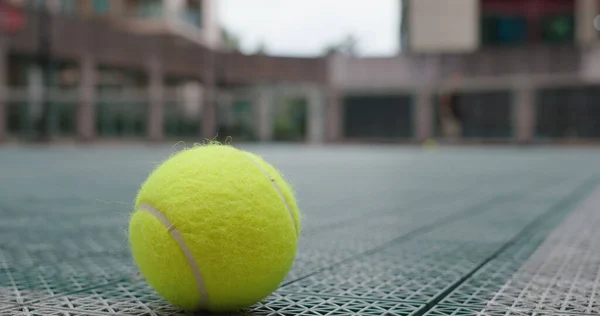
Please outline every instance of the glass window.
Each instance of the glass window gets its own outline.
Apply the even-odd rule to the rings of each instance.
[[[482,39],[482,43],[485,45],[512,45],[524,43],[527,39],[528,31],[528,27],[526,18],[521,16],[492,16],[488,15],[482,17],[481,33]]]
[[[344,97],[344,104],[344,134],[346,138],[369,139],[394,139],[411,138],[413,135],[413,100],[411,96],[407,95],[356,95]]]
[[[196,10],[191,10],[187,9],[183,14],[183,19],[187,22],[195,26],[200,27],[201,27],[201,15],[200,11]]]
[[[542,37],[543,41],[547,43],[551,43],[572,42],[574,39],[575,30],[574,21],[574,16],[571,14],[563,14],[559,15],[551,15],[542,17],[541,22]]]
[[[137,16],[144,18],[155,18],[163,16],[163,10],[162,1],[158,0],[144,0],[139,3],[137,10]]]
[[[110,2],[109,0],[93,0],[93,13],[96,14],[105,14],[109,12]]]
[[[27,0],[26,5],[29,9],[38,9],[44,7],[44,0]]]
[[[187,22],[197,27],[202,27],[202,1],[196,0],[187,0],[186,3],[185,10],[181,14],[182,19]]]
[[[600,87],[592,87],[562,88],[551,88],[540,90],[537,100],[536,111],[536,131],[537,137],[544,138],[596,138],[600,137],[600,126],[598,118],[600,115],[600,107],[597,106],[600,99]]]
[[[61,13],[66,14],[73,14],[75,11],[75,1],[77,0],[62,0],[61,3]]]

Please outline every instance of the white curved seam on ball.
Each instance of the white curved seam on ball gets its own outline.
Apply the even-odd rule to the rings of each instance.
[[[200,271],[198,265],[191,252],[185,243],[181,234],[173,223],[162,213],[151,205],[147,204],[141,204],[138,209],[145,211],[152,215],[156,218],[165,226],[172,237],[178,244],[187,260],[189,265],[191,268],[194,275],[200,296],[200,303],[201,307],[208,307],[208,295],[204,284],[204,280]]]
[[[291,219],[296,235],[298,235],[297,226],[297,224],[287,200],[283,194],[283,193],[273,177],[269,174],[267,170],[260,165],[254,158],[248,155],[246,155],[253,163],[259,167],[271,182],[277,191],[283,201]]]

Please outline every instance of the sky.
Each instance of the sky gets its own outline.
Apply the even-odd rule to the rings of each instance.
[[[305,0],[301,1],[285,0],[217,0],[217,16],[222,26],[240,37],[243,52],[255,52],[261,43],[265,43],[268,54],[280,56],[316,56],[321,54],[328,45],[339,42],[348,34],[354,34],[358,41],[357,49],[361,56],[388,56],[396,53],[399,45],[399,0]]]

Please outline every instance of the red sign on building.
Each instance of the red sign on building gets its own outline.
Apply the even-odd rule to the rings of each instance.
[[[26,16],[22,9],[4,1],[0,1],[0,30],[2,33],[11,34],[16,32],[20,30],[25,26],[26,22]]]

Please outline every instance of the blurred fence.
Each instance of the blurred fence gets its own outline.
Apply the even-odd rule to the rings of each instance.
[[[418,90],[382,91],[347,92],[341,100],[341,139],[371,141],[416,141],[424,138],[451,139],[464,142],[482,142],[511,143],[519,141],[532,142],[600,141],[600,85],[586,84],[572,84],[550,86],[528,87],[523,90],[511,86],[486,89],[462,89],[451,93],[431,91],[420,96]],[[448,115],[444,116],[441,110],[447,105],[443,99],[452,93],[452,108],[449,117],[455,124],[457,129],[452,136],[443,126],[448,123]]]
[[[8,100],[5,100],[5,112],[7,123],[7,131],[10,138],[30,139],[35,137],[41,123],[43,112],[43,95],[32,93],[26,89],[10,89]],[[75,135],[77,117],[76,113],[78,98],[76,91],[67,90],[49,92],[48,98],[51,110],[48,114],[49,129],[54,137],[69,137]]]
[[[144,139],[146,135],[148,112],[148,101],[144,94],[138,93],[130,93],[105,92],[98,94],[95,114],[95,128],[96,132],[99,137],[117,138],[137,138]]]
[[[494,142],[498,143],[531,142],[600,141],[600,85],[581,85],[580,84],[531,87],[526,89],[505,88],[464,90],[454,91],[451,117],[457,129],[450,136],[448,132],[448,119],[442,111],[447,93],[443,91],[430,91],[424,95],[417,91],[380,92],[374,91],[341,93],[334,98],[321,90],[302,87],[257,86],[234,89],[220,89],[213,99],[217,109],[216,135],[221,141],[231,137],[234,141],[262,141],[317,142],[325,141],[325,133],[335,122],[339,122],[340,136],[330,141],[359,141],[412,142],[432,138],[468,142]],[[59,139],[76,139],[82,124],[88,124],[95,140],[114,140],[118,139],[145,140],[149,138],[152,121],[150,95],[146,89],[101,89],[94,93],[92,122],[82,122],[80,113],[82,98],[76,88],[50,90],[46,99],[49,105],[48,122],[51,137]],[[205,138],[201,136],[204,116],[204,99],[191,100],[184,98],[178,89],[170,88],[164,91],[159,121],[162,139],[199,141]],[[43,114],[44,96],[38,92],[23,88],[13,88],[8,91],[4,106],[7,132],[10,140],[22,141],[34,139],[38,133]],[[331,111],[332,106],[337,104],[339,111]]]
[[[393,139],[411,139],[415,136],[413,130],[413,98],[409,95],[396,95],[379,94],[375,95],[348,95],[344,97],[344,136],[348,138]]]
[[[500,140],[509,140],[515,136],[513,128],[513,103],[511,91],[494,91],[472,92],[458,93],[455,100],[457,108],[455,114],[461,125],[460,136],[466,139],[474,138],[477,139]],[[434,97],[435,111],[435,137],[443,137],[442,124],[442,119],[440,113],[441,102],[439,94]]]
[[[266,94],[260,90],[245,89],[220,91],[213,101],[217,106],[217,138],[222,140],[230,138],[240,141],[254,141],[265,138],[275,141],[305,141],[307,136],[308,114],[307,97],[277,89],[266,90]],[[13,88],[8,90],[5,106],[8,140],[19,141],[33,140],[38,136],[40,124],[43,117],[43,108],[45,101],[49,107],[48,118],[50,136],[55,139],[75,139],[77,134],[80,107],[81,99],[76,89],[57,89],[49,91],[47,96],[24,88]],[[95,93],[92,102],[93,114],[92,131],[95,139],[118,140],[118,139],[143,140],[148,138],[151,121],[149,92],[143,89],[106,89]],[[163,96],[160,122],[164,140],[200,140],[202,131],[203,105],[206,100],[199,99],[190,101],[183,96],[178,89],[167,89]]]
[[[263,88],[222,91],[219,95],[218,103],[219,115],[219,137],[232,137],[239,140],[250,141],[264,140],[273,141],[306,141],[308,136],[309,120],[308,122],[309,108],[308,91],[285,88]]]
[[[600,139],[600,86],[588,86],[586,87],[575,87],[551,89],[541,89],[538,93],[538,100],[536,108],[536,137],[548,139],[565,138]]]

